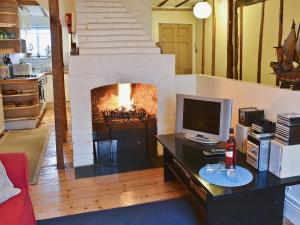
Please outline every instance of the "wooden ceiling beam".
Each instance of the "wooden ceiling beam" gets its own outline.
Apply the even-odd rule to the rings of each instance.
[[[265,0],[239,0],[237,1],[237,5],[239,8],[242,4],[243,7],[252,5],[260,3],[264,1]]]
[[[170,0],[163,0],[162,2],[157,5],[157,7],[161,7],[169,1]]]
[[[49,15],[43,7],[40,7],[40,9],[45,17],[49,17]]]
[[[163,0],[162,2],[158,4],[158,7],[160,7],[166,4],[169,0]]]
[[[176,8],[181,6],[186,3],[190,1],[191,0],[185,0],[175,6]]]
[[[181,11],[179,12],[188,11],[193,11],[193,8],[173,8],[157,7],[152,7],[152,11]]]
[[[234,47],[233,41],[234,31],[234,11],[235,7],[234,4],[234,0],[228,0],[228,18],[227,25],[228,23],[227,32],[227,78],[233,79],[234,77],[233,64],[234,66],[234,51],[233,47]]]

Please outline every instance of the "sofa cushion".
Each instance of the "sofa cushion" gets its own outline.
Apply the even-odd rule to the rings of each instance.
[[[20,189],[14,187],[12,183],[8,177],[6,172],[5,168],[1,162],[0,160],[0,204],[6,201],[12,197],[20,193]]]
[[[24,215],[24,213],[28,213],[28,212],[31,208],[31,203],[28,195],[28,191],[27,190],[22,188],[21,193],[11,198],[2,204],[0,204],[0,216],[1,220],[0,224],[12,225],[16,225],[23,224],[22,222]]]

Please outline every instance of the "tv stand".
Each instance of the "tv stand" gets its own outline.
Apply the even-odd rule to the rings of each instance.
[[[185,134],[185,138],[189,140],[197,142],[203,144],[217,144],[218,142],[218,141],[211,139],[208,138],[204,136],[197,135]]]
[[[164,148],[164,178],[166,182],[177,179],[187,191],[194,200],[196,206],[197,214],[200,218],[199,225],[283,225],[283,219],[285,192],[286,186],[300,184],[300,176],[292,177],[281,179],[267,171],[261,172],[255,169],[246,163],[245,154],[237,152],[237,165],[246,168],[252,173],[254,178],[252,182],[244,186],[235,188],[218,186],[205,181],[199,176],[199,169],[207,164],[216,163],[223,161],[224,157],[213,158],[207,157],[202,153],[203,149],[196,143],[185,139],[183,134],[169,134],[167,135],[158,135],[157,138]]]

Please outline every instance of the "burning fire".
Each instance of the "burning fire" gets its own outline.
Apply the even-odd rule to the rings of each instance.
[[[128,110],[130,110],[132,107],[133,103],[134,103],[132,98],[131,97],[131,84],[129,83],[121,83],[123,84],[118,84],[118,99],[119,107],[124,107]]]

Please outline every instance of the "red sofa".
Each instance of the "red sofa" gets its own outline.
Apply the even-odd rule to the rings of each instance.
[[[7,154],[0,154],[0,159],[6,170],[8,176],[15,187],[21,189],[21,193],[17,195],[0,205],[0,225],[36,225],[36,221],[31,201],[29,194],[28,183],[28,163],[26,155],[22,153],[9,153]]]

